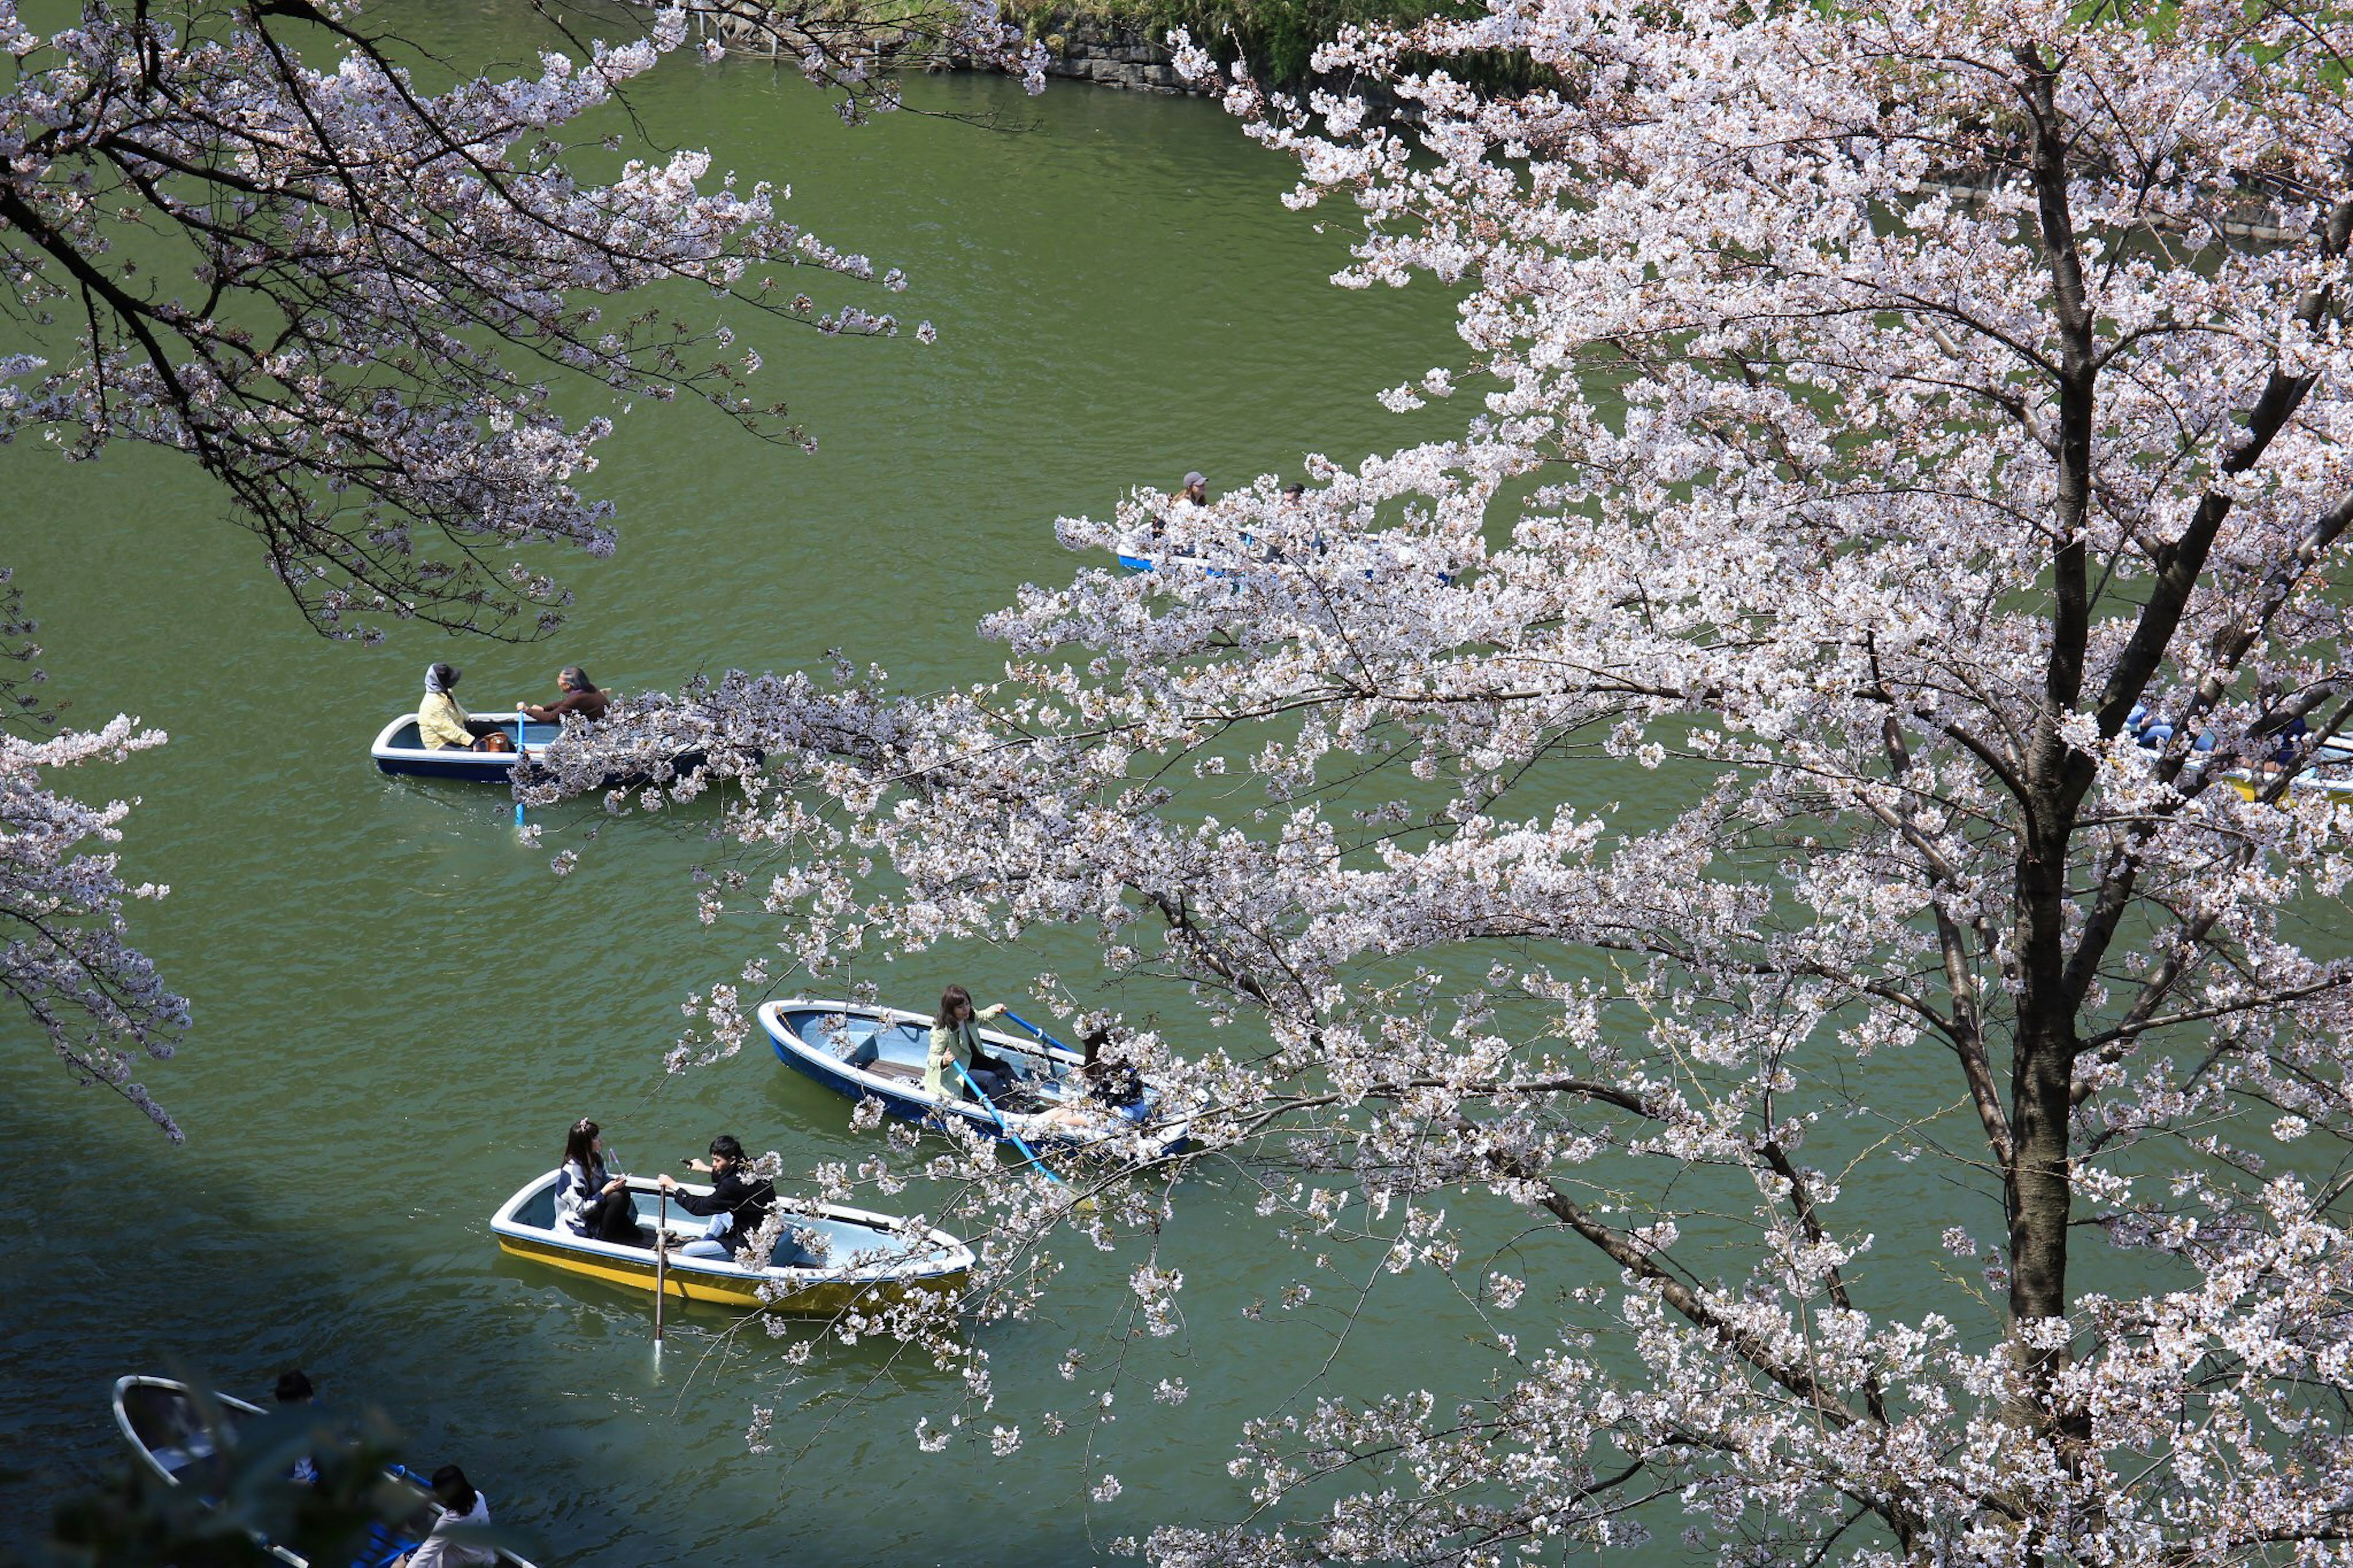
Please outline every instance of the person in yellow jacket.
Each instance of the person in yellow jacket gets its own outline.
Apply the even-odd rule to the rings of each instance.
[[[417,710],[419,739],[430,750],[512,750],[512,744],[482,748],[477,742],[491,735],[506,736],[501,725],[472,719],[454,697],[452,689],[459,680],[460,671],[445,662],[429,664],[426,676],[426,691]]]
[[[950,1070],[951,1062],[963,1067],[967,1076],[994,1101],[1010,1086],[1012,1073],[1004,1062],[988,1055],[977,1034],[976,1022],[999,1016],[1008,1010],[1001,1003],[976,1010],[969,994],[962,985],[946,986],[931,1030],[923,1087],[927,1094],[965,1098],[965,1082]]]

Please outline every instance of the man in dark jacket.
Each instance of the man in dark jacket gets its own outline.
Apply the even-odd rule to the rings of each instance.
[[[522,704],[522,711],[533,722],[557,722],[568,714],[576,713],[586,720],[592,721],[604,718],[608,706],[608,695],[594,686],[581,667],[565,667],[558,675],[559,689],[562,694],[556,701],[544,707],[533,704]]]
[[[726,1213],[731,1218],[722,1237],[709,1237],[684,1245],[679,1255],[696,1258],[732,1258],[765,1222],[776,1199],[772,1184],[753,1172],[737,1138],[723,1133],[711,1142],[709,1164],[692,1161],[692,1168],[712,1173],[714,1188],[707,1197],[687,1192],[666,1172],[658,1176],[659,1186],[686,1213],[705,1218]]]

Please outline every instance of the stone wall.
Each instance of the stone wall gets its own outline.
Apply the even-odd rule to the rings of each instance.
[[[1191,92],[1173,67],[1171,51],[1154,39],[1151,25],[1058,9],[1039,16],[1030,30],[1049,49],[1048,75],[1132,89],[1173,93]],[[731,52],[788,58],[797,55],[804,41],[788,29],[773,29],[734,14],[696,14],[697,37],[715,35]],[[895,62],[904,68],[972,69],[976,62],[960,57],[931,59],[899,54]]]
[[[1047,74],[1113,87],[1170,93],[1191,91],[1174,68],[1170,50],[1152,38],[1146,26],[1057,11],[1045,17],[1036,30],[1050,54]]]

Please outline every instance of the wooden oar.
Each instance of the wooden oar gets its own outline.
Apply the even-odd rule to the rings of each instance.
[[[658,1200],[658,1225],[656,1243],[657,1272],[657,1297],[654,1324],[654,1341],[659,1347],[663,1338],[668,1234],[667,1226],[667,1190],[657,1185]]]

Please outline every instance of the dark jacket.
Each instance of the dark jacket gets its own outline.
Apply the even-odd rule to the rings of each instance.
[[[600,689],[592,689],[587,690],[567,692],[553,703],[543,706],[525,704],[526,714],[534,721],[559,721],[565,715],[575,713],[591,721],[601,720],[608,709],[608,695]]]
[[[1145,1087],[1137,1072],[1127,1063],[1099,1062],[1091,1068],[1082,1067],[1076,1075],[1088,1100],[1110,1109],[1124,1110],[1138,1104],[1145,1099]]]
[[[748,1175],[745,1165],[733,1164],[717,1179],[711,1195],[702,1196],[679,1189],[670,1197],[685,1213],[704,1218],[724,1211],[733,1215],[730,1236],[740,1240],[747,1237],[764,1222],[776,1198],[769,1181]]]

